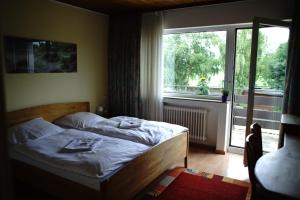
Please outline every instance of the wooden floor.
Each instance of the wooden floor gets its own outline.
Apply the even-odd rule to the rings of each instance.
[[[188,168],[193,169],[222,176],[230,177],[235,179],[249,182],[248,172],[248,168],[243,166],[243,156],[241,155],[231,153],[227,153],[224,155],[217,154],[214,152],[214,148],[201,147],[193,145],[189,145],[189,151]],[[162,179],[165,174],[164,174],[159,177],[135,198],[135,200],[141,200],[149,190],[155,186]],[[183,163],[180,163],[177,165],[182,166]]]
[[[191,145],[190,146],[189,159],[188,164],[188,168],[196,169],[202,171],[218,175],[225,176],[236,179],[249,182],[248,172],[248,168],[243,166],[243,156],[241,155],[230,153],[226,153],[225,155],[215,154],[213,149],[205,148],[197,146]]]

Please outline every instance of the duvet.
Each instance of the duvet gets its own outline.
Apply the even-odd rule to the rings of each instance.
[[[83,129],[83,130],[93,132],[98,134],[127,140],[138,143],[144,144],[149,146],[153,146],[170,138],[175,136],[184,131],[189,130],[185,127],[179,126],[180,125],[171,124],[163,122],[151,121],[144,120],[132,117],[120,116],[115,117],[101,121]]]
[[[90,132],[73,129],[67,129],[62,132],[50,135],[33,140],[29,140],[23,144],[18,144],[13,146],[14,150],[27,156],[49,165],[74,172],[84,176],[101,178],[111,174],[122,167],[128,162],[145,152],[149,147],[145,145],[121,139],[108,137]],[[100,140],[91,151],[86,151],[71,153],[62,153],[61,150],[74,139],[95,139]]]

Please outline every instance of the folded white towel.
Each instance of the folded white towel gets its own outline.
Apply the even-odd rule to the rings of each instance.
[[[90,139],[86,138],[82,138],[78,139],[78,138],[70,141],[67,145],[62,148],[60,152],[63,153],[71,153],[87,151],[92,151],[95,147],[95,146],[99,144],[102,140],[101,138]]]
[[[143,121],[141,120],[122,120],[119,125],[119,128],[122,129],[126,129],[137,128],[141,127]]]

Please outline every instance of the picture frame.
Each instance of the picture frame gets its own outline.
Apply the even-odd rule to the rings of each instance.
[[[7,73],[56,73],[77,72],[77,45],[72,43],[52,41],[50,40],[36,39],[24,38],[12,36],[4,36],[4,47],[5,67]]]

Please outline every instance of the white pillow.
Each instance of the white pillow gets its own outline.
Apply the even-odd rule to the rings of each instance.
[[[42,118],[36,118],[19,124],[9,128],[8,130],[9,138],[10,143],[15,144],[22,144],[26,142],[31,139],[32,140],[45,136],[55,134],[64,131],[64,129],[51,123],[47,121]]]
[[[76,113],[67,115],[54,121],[54,123],[60,126],[65,127],[71,128],[80,129],[88,127],[93,127],[95,124],[104,120],[106,120],[106,118],[100,116],[93,113],[87,112],[78,112]]]

